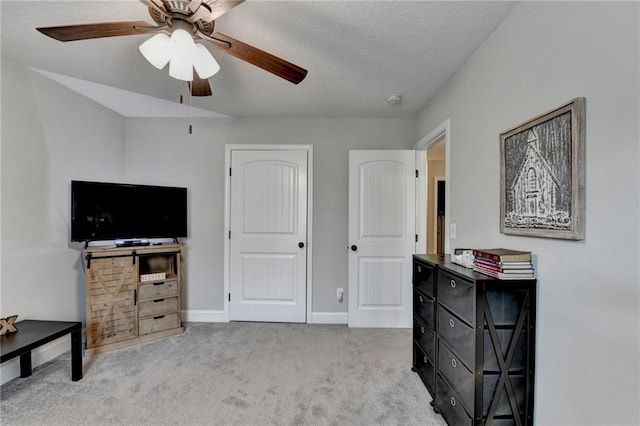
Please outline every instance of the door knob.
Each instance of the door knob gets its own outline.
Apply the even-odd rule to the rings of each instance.
[[[298,247],[302,249],[303,247],[304,249],[305,244],[303,242],[299,242],[298,245]]]
[[[351,250],[355,252],[356,250],[357,252],[358,247],[356,245],[352,245],[351,248]]]

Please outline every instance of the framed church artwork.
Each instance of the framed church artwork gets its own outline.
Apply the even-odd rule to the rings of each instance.
[[[576,98],[567,103],[500,134],[501,176],[501,215],[500,232],[506,234],[574,240],[584,240],[585,192],[585,98]]]

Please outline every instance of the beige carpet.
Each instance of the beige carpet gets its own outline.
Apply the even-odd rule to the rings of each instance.
[[[71,382],[69,353],[35,369],[32,377],[15,379],[0,388],[0,424],[5,425],[93,424],[268,425],[445,425],[444,421],[429,405],[431,398],[416,373],[411,372],[411,329],[350,329],[345,326],[254,323],[188,324],[185,334],[84,359],[84,379],[78,382]]]

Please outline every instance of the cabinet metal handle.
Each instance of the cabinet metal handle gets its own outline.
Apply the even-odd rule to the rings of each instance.
[[[422,334],[426,333],[425,332],[424,326],[423,328],[422,325],[420,329]]]
[[[456,401],[454,397],[453,396],[450,398],[450,402],[451,406],[455,407],[456,403]]]
[[[454,328],[455,324],[453,319],[450,319],[449,321],[450,327]]]
[[[419,299],[420,303],[423,303],[424,301],[422,296],[419,296]]]
[[[418,265],[417,270],[419,272],[421,272],[421,266]]]
[[[455,359],[451,359],[451,363],[454,368],[458,367],[457,366],[457,361]]]
[[[454,288],[456,287],[456,281],[452,279],[451,278],[450,283],[451,287]]]

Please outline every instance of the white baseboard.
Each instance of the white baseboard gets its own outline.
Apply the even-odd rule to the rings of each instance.
[[[226,319],[224,311],[210,310],[184,310],[182,313],[182,318],[184,322],[226,322]],[[314,324],[348,324],[348,313],[344,312],[313,312],[309,323]]]
[[[60,338],[35,349],[31,352],[32,362],[32,369],[45,363],[70,350],[71,345],[70,340],[70,336],[67,335]],[[20,358],[17,357],[4,363],[0,364],[0,386],[16,378],[20,377]]]
[[[182,320],[185,322],[226,322],[225,313],[224,311],[208,310],[182,310]]]
[[[348,324],[348,312],[313,312],[312,317],[310,323],[315,324]]]

